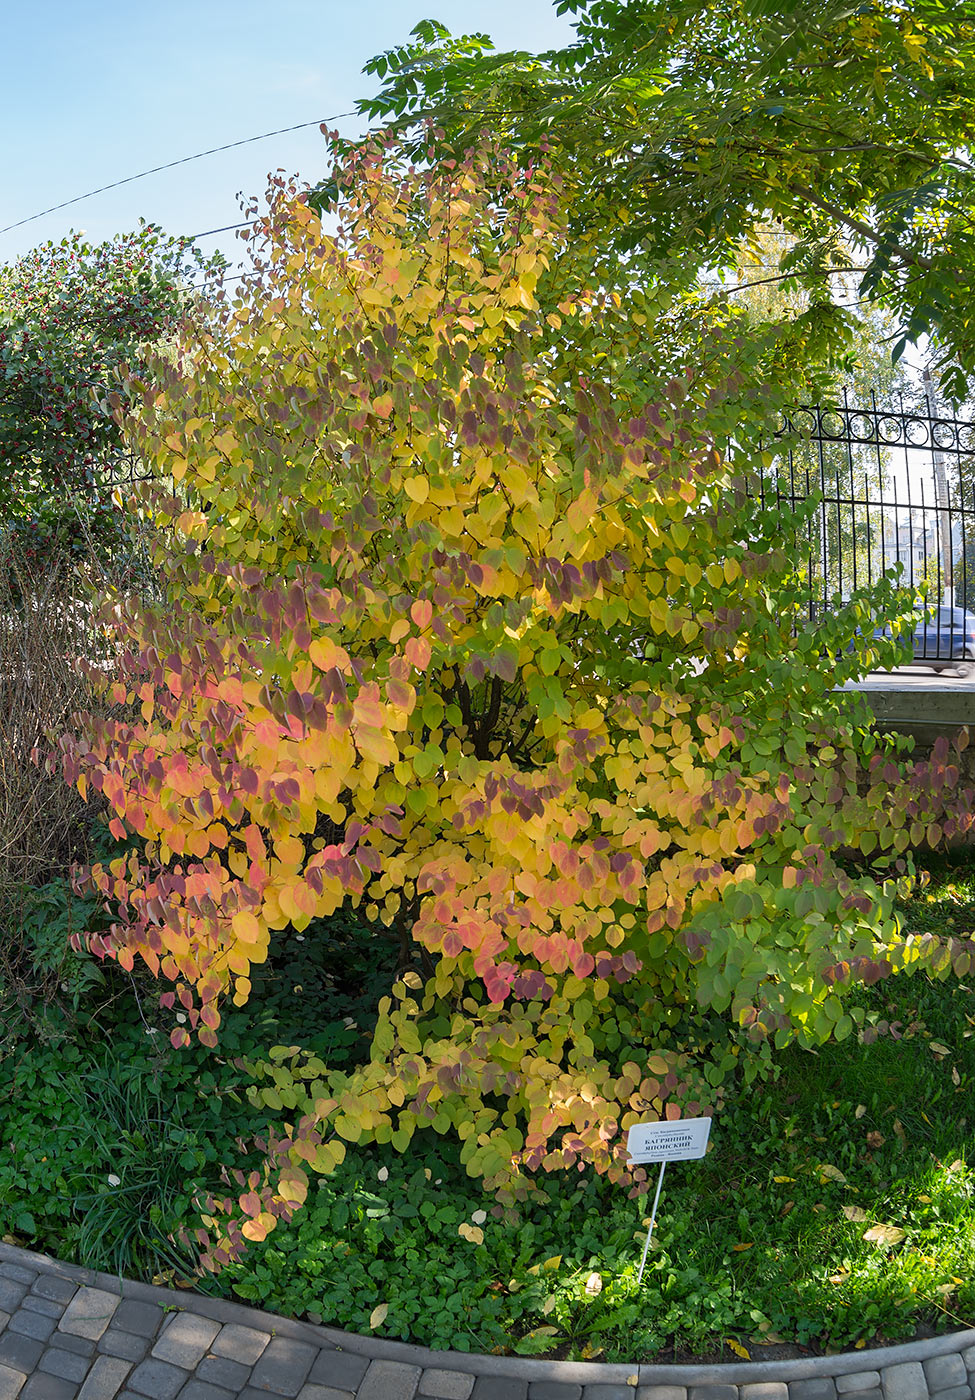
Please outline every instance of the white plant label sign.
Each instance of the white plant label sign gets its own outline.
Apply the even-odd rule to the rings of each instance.
[[[706,1151],[712,1120],[708,1117],[637,1124],[633,1125],[628,1131],[627,1148],[632,1164],[661,1163],[702,1158]]]
[[[649,1223],[649,1227],[637,1278],[638,1285],[642,1282],[647,1256],[656,1220],[665,1169],[668,1162],[703,1158],[706,1152],[712,1120],[707,1117],[689,1119],[682,1119],[632,1125],[628,1132],[627,1145],[631,1165],[660,1162],[660,1170]]]

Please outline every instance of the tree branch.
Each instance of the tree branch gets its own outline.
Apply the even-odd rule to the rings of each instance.
[[[839,222],[857,233],[867,241],[879,247],[889,243],[883,236],[864,222],[854,217],[842,208],[823,199],[805,186],[799,185],[789,185],[790,191],[797,196],[808,201]],[[931,270],[934,266],[934,261],[899,245],[895,245],[897,254],[904,263],[926,270]]]

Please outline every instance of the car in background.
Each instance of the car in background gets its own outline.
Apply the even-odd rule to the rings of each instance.
[[[930,616],[919,615],[913,636],[913,664],[928,667],[938,672],[950,669],[960,676],[968,677],[975,668],[975,614],[964,609],[942,605],[935,608]]]

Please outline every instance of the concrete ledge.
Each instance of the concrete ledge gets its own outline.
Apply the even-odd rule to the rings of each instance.
[[[893,676],[889,678],[870,676],[857,683],[847,683],[835,693],[857,695],[865,701],[879,723],[897,727],[901,725],[922,726],[935,737],[937,732],[975,724],[975,684],[969,680],[925,682],[911,678],[912,684]]]

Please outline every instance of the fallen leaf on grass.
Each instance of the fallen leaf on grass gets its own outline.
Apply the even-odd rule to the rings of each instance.
[[[830,1164],[820,1164],[818,1169],[821,1176],[821,1181],[831,1180],[841,1184],[846,1184],[846,1177],[838,1168]]]
[[[893,1131],[903,1146],[907,1147],[907,1136],[903,1126],[899,1119],[895,1119],[893,1125]]]
[[[586,1296],[593,1297],[598,1296],[602,1290],[603,1282],[600,1274],[594,1271],[588,1276],[585,1287]]]
[[[750,1360],[751,1358],[749,1350],[735,1339],[730,1337],[725,1339],[728,1347],[734,1354],[745,1360]]]
[[[732,1252],[742,1252],[750,1249],[754,1246],[752,1242],[746,1243],[736,1243],[732,1248]]]
[[[388,1313],[389,1305],[385,1302],[378,1305],[372,1310],[369,1320],[369,1326],[372,1331],[378,1328],[385,1320]]]
[[[892,1247],[898,1244],[906,1238],[906,1231],[888,1224],[878,1224],[864,1232],[863,1239],[868,1242],[877,1244],[886,1247]]]
[[[784,1204],[780,1212],[780,1217],[784,1218],[789,1215],[795,1206],[795,1200],[790,1200]]]
[[[772,1177],[775,1184],[783,1184],[794,1183],[796,1179],[790,1176],[781,1175]]]
[[[951,1053],[950,1048],[940,1042],[934,1041],[930,1041],[929,1047],[936,1057],[943,1058]]]
[[[477,1245],[483,1244],[484,1234],[481,1228],[465,1222],[458,1226],[458,1233],[465,1239]]]
[[[872,1149],[878,1149],[884,1146],[886,1142],[886,1137],[878,1131],[869,1131],[866,1136],[867,1145]]]
[[[856,1223],[862,1223],[868,1220],[869,1216],[867,1212],[858,1206],[849,1205],[842,1207],[842,1214],[850,1221]]]
[[[855,1118],[858,1120],[866,1114],[867,1110],[866,1106],[862,1104],[858,1104],[855,1110]]]
[[[520,1355],[539,1355],[551,1350],[555,1344],[555,1339],[559,1337],[558,1329],[553,1326],[545,1325],[534,1329],[514,1344],[514,1351]]]

